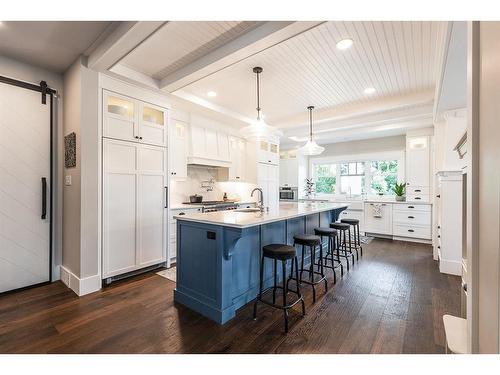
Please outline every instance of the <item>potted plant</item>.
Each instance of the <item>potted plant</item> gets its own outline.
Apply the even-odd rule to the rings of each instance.
[[[405,189],[406,183],[397,183],[397,181],[395,185],[392,189],[394,192],[396,196],[396,201],[405,201]]]
[[[306,195],[306,197],[310,198],[314,192],[314,183],[312,179],[306,178],[305,181],[306,182],[304,190]]]

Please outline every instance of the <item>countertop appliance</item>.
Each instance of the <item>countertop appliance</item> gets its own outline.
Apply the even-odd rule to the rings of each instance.
[[[238,208],[238,203],[237,203],[233,201],[204,201],[197,203],[185,202],[182,204],[186,204],[200,206],[202,207],[204,213],[209,212],[221,211],[228,210],[234,210]]]
[[[280,201],[298,201],[298,188],[296,187],[280,187],[279,193],[279,197]]]
[[[202,203],[203,199],[203,196],[195,194],[196,195],[192,195],[189,197],[190,201],[191,204],[196,203]]]

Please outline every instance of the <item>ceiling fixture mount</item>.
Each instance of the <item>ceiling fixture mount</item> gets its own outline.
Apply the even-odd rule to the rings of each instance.
[[[303,147],[299,148],[299,152],[304,155],[312,156],[321,154],[325,149],[324,147],[318,145],[313,139],[313,133],[312,112],[315,106],[308,106],[307,108],[309,111],[309,139],[305,145]]]
[[[375,93],[376,91],[377,90],[373,87],[369,87],[365,89],[364,92],[366,95],[370,95]]]
[[[207,96],[212,97],[216,97],[217,95],[218,94],[214,91],[208,91],[207,94]]]
[[[257,114],[256,121],[252,122],[249,126],[244,127],[240,132],[246,138],[253,139],[266,138],[280,135],[280,131],[266,124],[263,119],[263,115],[261,111],[260,104],[260,75],[264,69],[261,67],[254,67],[253,71],[256,75],[257,106],[256,108]]]
[[[345,50],[351,48],[353,44],[353,40],[348,38],[346,39],[340,40],[340,41],[336,43],[336,45],[337,49],[341,50]]]

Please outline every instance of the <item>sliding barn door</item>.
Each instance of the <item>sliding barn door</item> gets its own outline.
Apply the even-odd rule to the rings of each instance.
[[[0,293],[11,290],[49,281],[50,245],[50,189],[50,99],[45,105],[41,103],[41,93],[7,84],[0,83]]]

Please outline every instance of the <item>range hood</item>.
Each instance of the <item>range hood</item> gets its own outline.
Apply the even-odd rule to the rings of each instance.
[[[187,158],[187,165],[200,166],[216,168],[228,168],[231,166],[231,162],[229,161],[220,160],[207,158],[191,156]]]

